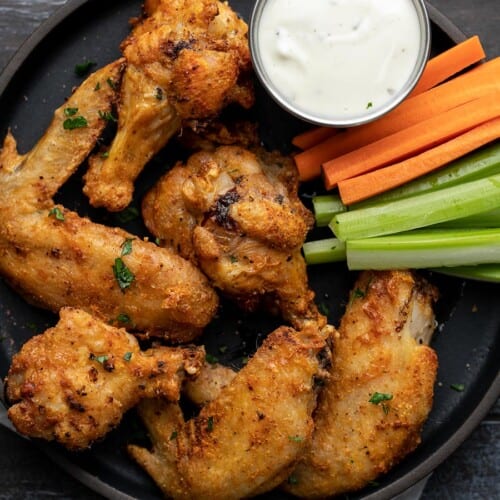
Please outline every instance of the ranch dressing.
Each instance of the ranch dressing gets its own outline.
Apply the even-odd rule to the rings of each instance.
[[[269,0],[263,10],[257,33],[257,44],[263,68],[272,86],[295,107],[318,116],[345,118],[365,115],[383,107],[406,85],[417,63],[421,41],[419,19],[416,9],[411,0]]]

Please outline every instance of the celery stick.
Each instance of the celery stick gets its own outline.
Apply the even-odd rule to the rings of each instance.
[[[500,141],[497,141],[492,144],[478,150],[450,163],[446,166],[433,173],[427,175],[394,189],[353,205],[349,208],[355,209],[374,205],[419,194],[425,192],[434,191],[455,185],[500,173]]]
[[[500,174],[469,182],[437,191],[425,193],[383,204],[336,214],[329,225],[336,237],[343,240],[366,238],[406,231],[472,215],[500,207]]]
[[[432,271],[452,276],[468,279],[500,283],[500,264],[480,264],[482,265],[470,266],[465,266],[441,268],[431,268]]]
[[[458,219],[447,221],[433,226],[431,227],[448,228],[485,228],[489,227],[494,228],[500,228],[500,208],[499,208],[485,212],[482,212],[474,215]]]
[[[495,263],[500,264],[500,229],[489,229],[434,229],[418,230],[395,235],[347,241],[346,250],[348,268],[352,270],[369,269],[424,268],[435,267],[451,267],[489,263]]]
[[[346,210],[346,206],[342,202],[339,195],[335,194],[331,194],[327,195],[322,195],[314,196],[312,200],[316,223],[317,227],[327,226],[335,214],[343,212]]]
[[[303,248],[304,256],[307,264],[319,264],[343,261],[346,259],[345,243],[335,238],[329,238],[327,239],[317,240],[304,243]]]

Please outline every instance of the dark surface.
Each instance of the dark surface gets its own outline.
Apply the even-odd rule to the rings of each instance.
[[[500,413],[498,405],[491,416],[466,442],[457,452],[440,467],[431,479],[424,494],[424,498],[500,498],[500,489],[498,473],[500,462],[499,457],[500,453],[499,446],[500,428],[496,423]],[[94,493],[78,484],[52,464],[45,455],[37,451],[32,444],[0,428],[0,498],[41,498],[52,497],[83,498],[96,497]],[[64,2],[60,0],[42,1],[1,0],[0,9],[0,34],[2,41],[0,52],[0,67],[4,66],[12,52],[43,18]],[[498,0],[477,2],[436,0],[432,3],[445,12],[468,34],[479,33],[489,56],[500,54],[497,30],[499,18]]]

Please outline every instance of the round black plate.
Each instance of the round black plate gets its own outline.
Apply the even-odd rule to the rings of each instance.
[[[500,344],[499,286],[431,275],[430,279],[440,287],[442,298],[438,308],[439,328],[432,342],[440,361],[434,407],[423,433],[422,445],[375,485],[349,498],[379,499],[392,497],[428,474],[458,446],[481,420],[500,394],[498,371]],[[64,6],[32,36],[16,55],[0,77],[0,138],[11,128],[22,152],[29,150],[43,133],[54,111],[81,81],[74,73],[74,65],[88,59],[101,66],[120,56],[119,43],[129,32],[128,19],[140,13],[140,0],[73,0]],[[37,443],[49,455],[75,477],[103,495],[114,498],[159,499],[162,495],[148,476],[127,457],[124,444],[142,438],[143,430],[134,413],[130,411],[120,427],[88,452],[71,454],[54,445]],[[6,375],[13,355],[27,339],[55,323],[56,316],[29,306],[0,280],[0,378]],[[238,363],[277,324],[276,320],[262,315],[247,316],[241,321],[241,314],[225,303],[220,319],[212,324],[202,341],[217,355],[220,344],[230,345],[228,362]],[[329,311],[330,322],[338,324],[349,288],[355,276],[342,265],[310,267],[310,282],[317,295],[317,302]],[[262,140],[267,147],[289,152],[290,137],[307,126],[282,111],[258,88],[258,102],[254,114],[260,125]],[[138,234],[145,234],[139,221],[122,224],[113,216],[90,207],[81,193],[81,171],[58,193],[58,201],[97,221],[121,226]],[[171,144],[155,158],[138,181],[135,204],[174,159],[186,153]],[[434,54],[444,50],[464,38],[461,32],[441,14],[429,5],[432,22]],[[230,4],[248,20],[253,1],[234,0]],[[302,191],[304,202],[319,186],[306,184]],[[456,392],[449,387],[455,383],[465,384],[464,392]],[[281,493],[275,492],[268,497],[285,498]]]

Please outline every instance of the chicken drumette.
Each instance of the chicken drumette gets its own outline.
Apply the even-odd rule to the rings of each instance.
[[[263,303],[270,309],[280,313],[297,328],[308,320],[322,321],[313,300],[314,294],[308,287],[305,263],[301,254],[301,247],[313,220],[312,215],[299,200],[297,193],[298,181],[292,161],[277,154],[260,151],[257,155],[238,146],[223,146],[213,152],[203,151],[191,156],[186,165],[178,164],[160,180],[143,200],[143,214],[146,225],[155,236],[159,237],[164,245],[177,251],[183,256],[198,264],[215,286],[247,310],[253,310]]]
[[[94,206],[103,206],[113,211],[123,210],[131,201],[134,181],[145,165],[182,127],[200,128],[207,121],[216,117],[226,105],[237,103],[248,109],[253,103],[253,90],[250,82],[251,66],[247,38],[247,25],[224,3],[217,0],[146,0],[143,18],[138,21],[129,37],[121,45],[126,61],[126,67],[120,93],[117,134],[106,156],[99,154],[93,157],[86,178],[85,192]]]
[[[203,348],[192,347],[178,348],[158,347],[142,352],[136,339],[125,331],[97,320],[84,311],[70,308],[63,308],[56,326],[30,339],[14,357],[6,381],[6,392],[8,400],[13,404],[7,414],[19,432],[28,436],[58,441],[70,449],[83,449],[102,437],[119,423],[124,413],[144,398],[163,397],[175,403],[179,398],[180,385],[186,376],[195,375],[202,365],[205,356]]]
[[[143,402],[140,407],[140,413],[149,431],[153,445],[152,452],[137,446],[129,446],[130,453],[153,478],[167,497],[179,499],[239,499],[268,491],[285,479],[304,448],[313,430],[312,413],[315,407],[318,387],[330,359],[327,341],[333,328],[310,323],[304,330],[298,332],[288,327],[281,327],[271,333],[245,367],[224,387],[218,393],[216,397],[202,408],[198,416],[186,422],[178,405],[152,400]]]
[[[0,152],[0,274],[30,302],[57,312],[64,306],[80,307],[108,321],[114,320],[122,313],[131,318],[127,326],[177,341],[188,341],[195,337],[211,319],[217,307],[218,299],[203,274],[190,263],[168,249],[158,248],[154,243],[143,241],[120,229],[99,225],[60,206],[55,206],[52,197],[91,151],[105,124],[102,116],[110,110],[116,92],[106,81],[119,82],[123,61],[117,61],[90,76],[55,114],[53,121],[44,135],[30,152],[23,156],[17,154],[15,139],[9,133]]]

